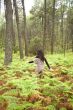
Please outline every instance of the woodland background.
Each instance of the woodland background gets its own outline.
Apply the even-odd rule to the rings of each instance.
[[[20,54],[19,54],[21,59],[25,56],[27,56],[31,54],[31,53],[33,54],[35,53],[37,49],[43,49],[43,51],[51,53],[51,54],[56,53],[64,53],[65,55],[65,52],[73,52],[73,0],[34,0],[34,3],[30,11],[30,15],[28,16],[26,16],[26,12],[24,0],[12,0],[14,1],[9,0],[5,0],[4,2],[2,0],[2,5],[4,4],[5,15],[4,13],[0,13],[0,50],[1,50],[5,51],[5,64],[7,64],[12,61],[12,54],[18,52],[18,50]],[[0,1],[0,3],[1,5],[1,0]],[[0,5],[0,8],[2,6]]]

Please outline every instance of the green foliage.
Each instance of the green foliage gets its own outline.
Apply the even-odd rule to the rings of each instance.
[[[32,107],[32,104],[28,102],[25,102],[22,104],[11,103],[8,107],[7,110],[25,110],[29,108],[30,107]]]
[[[64,75],[68,74],[68,69],[66,67],[62,67],[61,70],[61,74]]]
[[[36,52],[38,49],[42,49],[42,41],[41,37],[37,37],[37,36],[33,38],[32,38],[30,42],[29,48],[29,52],[33,54],[36,54]]]
[[[68,70],[68,74],[72,76],[73,76],[73,67],[70,67]]]
[[[65,57],[64,56],[63,54],[59,54],[51,55],[47,55],[47,58],[50,64],[53,64],[55,67],[55,65],[58,66],[62,66],[60,65],[64,66],[68,66],[73,64],[73,57],[72,59],[73,54],[71,53],[67,53]]]
[[[60,110],[67,110],[67,109],[63,107],[64,108],[60,108]]]
[[[18,89],[19,87],[19,91],[21,91],[21,94],[26,95],[28,95],[32,92],[34,92],[34,90],[39,88],[38,84],[37,83],[37,79],[32,77],[33,78],[27,77],[25,78],[27,79],[20,79],[9,81],[12,82],[15,87],[16,85]],[[28,81],[28,79],[29,79],[29,80]],[[9,82],[8,81],[8,83],[9,83]]]
[[[50,104],[47,108],[47,110],[56,110],[55,106],[51,105]]]
[[[68,99],[68,100],[73,107],[73,96],[72,94],[71,98]]]
[[[53,95],[59,93],[61,93],[59,94],[65,93],[71,90],[71,86],[70,86],[66,83],[64,83],[60,81],[56,78],[55,78],[50,79],[49,77],[47,81],[47,78],[45,79],[44,80],[46,84],[42,85],[43,90],[43,94],[47,96],[54,96],[54,98],[57,98]],[[51,93],[51,94],[50,95],[50,93]]]
[[[0,93],[3,95],[0,95],[0,104],[4,103],[8,103],[7,110],[25,110],[34,108],[35,109],[42,109],[42,107],[46,110],[56,110],[56,107],[57,103],[65,98],[67,98],[68,101],[70,105],[73,105],[73,92],[72,94],[73,88],[72,80],[73,74],[73,58],[71,53],[67,54],[67,55],[65,58],[64,56],[59,54],[53,55],[46,55],[48,61],[53,69],[53,71],[49,71],[47,67],[43,70],[44,77],[40,79],[39,77],[38,79],[35,73],[35,64],[30,64],[27,62],[32,61],[30,60],[34,58],[32,57],[26,57],[22,60],[19,59],[18,54],[18,53],[13,56],[13,62],[9,65],[7,67],[3,66],[3,52],[0,57],[1,61],[0,72]],[[50,104],[47,104],[47,102],[50,102]],[[64,77],[67,76],[68,78],[68,79]],[[64,80],[64,81],[61,79],[62,77]],[[61,108],[62,110],[66,108]],[[58,70],[58,71],[56,70],[57,68]]]

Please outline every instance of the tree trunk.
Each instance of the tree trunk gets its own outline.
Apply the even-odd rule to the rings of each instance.
[[[23,8],[23,14],[24,20],[23,18],[24,28],[24,33],[23,31],[24,35],[25,45],[25,56],[28,56],[28,40],[26,32],[26,16],[25,9],[24,0],[21,0]]]
[[[6,31],[5,44],[5,55],[4,64],[7,65],[12,61],[12,43],[13,29],[13,13],[11,0],[5,0],[5,11],[6,25]]]
[[[72,36],[72,53],[73,51],[73,34]]]
[[[72,47],[72,53],[73,51],[73,19],[71,19],[71,30],[70,28],[71,32],[71,39],[72,45],[71,43]]]
[[[16,0],[13,0],[15,11],[16,19],[17,27],[18,35],[19,47],[20,55],[20,59],[23,59],[24,56],[23,53],[22,43],[21,38],[20,25],[19,20],[18,9],[17,5]]]
[[[69,50],[69,44],[70,38],[71,34],[70,36],[71,33],[70,28],[69,17],[71,14],[71,12],[69,11],[67,19],[67,30],[66,35],[67,33],[66,37],[67,35],[66,45],[67,43],[67,50]],[[70,0],[69,1],[69,7],[68,5],[69,9],[71,8],[71,4]]]
[[[1,0],[0,1],[0,15],[1,13]]]
[[[15,49],[16,45],[16,41],[14,28],[13,29],[13,49],[14,53],[16,53]]]
[[[54,29],[55,27],[55,0],[53,0],[53,5],[52,18],[52,32],[51,36],[52,34],[51,39],[51,54],[53,54],[54,50],[54,43],[55,37],[54,39],[55,35]]]
[[[44,27],[43,40],[43,53],[45,49],[45,47],[46,35],[46,0],[44,0]]]
[[[61,1],[61,46],[63,50],[64,46],[64,35],[63,32],[64,34],[63,29],[63,23],[64,11],[63,6]]]

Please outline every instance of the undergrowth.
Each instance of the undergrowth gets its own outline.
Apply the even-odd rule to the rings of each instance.
[[[0,110],[73,110],[73,54],[71,53],[65,55],[67,56],[57,54],[55,55],[46,55],[46,57],[53,71],[48,70],[47,66],[45,64],[45,68],[43,72],[43,78],[38,78],[35,73],[35,64],[29,64],[28,62],[34,59],[34,57],[24,57],[24,59],[23,60],[19,60],[19,57],[16,57],[19,55],[14,55],[13,58],[13,62],[8,66],[4,66],[3,61],[3,57],[4,59],[3,52],[0,56]]]

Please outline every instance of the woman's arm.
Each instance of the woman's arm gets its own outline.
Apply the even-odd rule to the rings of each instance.
[[[49,69],[50,69],[50,67],[46,59],[47,58],[44,58],[45,62]]]
[[[34,63],[34,61],[29,61],[29,63]]]

